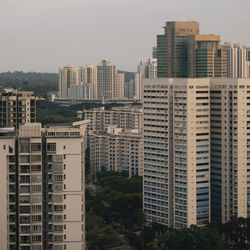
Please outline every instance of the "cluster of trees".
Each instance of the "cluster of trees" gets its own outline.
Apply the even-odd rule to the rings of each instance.
[[[246,219],[242,218],[232,218],[232,220],[224,224],[218,223],[211,223],[204,227],[191,226],[190,228],[176,229],[172,229],[156,223],[148,225],[145,222],[142,210],[142,179],[139,177],[134,177],[130,179],[124,174],[114,172],[100,171],[97,177],[97,190],[94,192],[86,189],[86,203],[87,215],[96,216],[106,225],[112,225],[116,230],[125,235],[128,241],[135,249],[142,250],[198,250],[245,249],[249,249],[250,235],[250,218]],[[94,236],[97,232],[89,234],[87,228],[87,242],[95,242]],[[102,241],[98,240],[98,245],[101,249],[105,249]],[[90,248],[94,250],[99,248]],[[116,245],[119,242],[115,241]]]
[[[108,104],[104,105],[95,103],[85,103],[69,106],[70,107],[61,106],[55,103],[46,101],[47,100],[41,100],[37,101],[37,122],[41,122],[44,126],[46,124],[67,123],[71,123],[78,120],[77,117],[77,111],[80,110],[95,108],[102,106],[105,106],[105,109],[110,109],[115,106],[122,105],[120,104]]]
[[[120,233],[125,233],[131,228],[134,230],[138,230],[143,223],[142,202],[142,177],[137,177],[129,178],[124,174],[113,172],[101,171],[97,177],[97,187],[95,191],[88,189],[86,191],[86,210],[87,216],[102,218],[104,224],[107,228],[107,225],[111,226]],[[90,248],[95,244],[101,249],[106,249],[107,245],[112,243],[107,239],[112,239],[109,237],[102,241],[96,240],[95,238],[98,233],[99,228],[93,228],[90,230],[87,225],[86,237],[87,241],[88,249],[99,249],[97,248]],[[115,240],[116,245],[119,243]]]
[[[0,73],[0,84],[1,88],[11,88],[24,90],[29,91],[34,91],[37,96],[46,98],[48,90],[49,91],[58,91],[58,74],[56,73],[41,73],[31,72],[25,73],[21,71],[16,71],[12,72],[6,72]]]
[[[94,212],[90,211],[88,211],[86,215],[86,231],[87,231],[86,235],[86,239],[88,247],[88,249],[92,250],[101,249],[110,249],[113,247],[118,247],[122,245],[121,241],[120,241],[116,235],[114,235],[105,223],[103,217],[99,216],[97,216]]]

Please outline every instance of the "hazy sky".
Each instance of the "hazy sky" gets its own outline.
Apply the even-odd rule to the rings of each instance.
[[[104,58],[110,58],[112,63],[116,64],[119,69],[135,71],[138,63],[141,59],[146,59],[151,56],[151,49],[156,43],[156,34],[164,33],[162,28],[166,20],[191,20],[200,22],[200,33],[211,34],[220,34],[222,42],[228,41],[242,43],[250,46],[250,0],[0,0],[0,72],[17,70],[30,71],[39,71],[57,72],[58,67],[67,64],[81,65],[90,64],[97,64]]]

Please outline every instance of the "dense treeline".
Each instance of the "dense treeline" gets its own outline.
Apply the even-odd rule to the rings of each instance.
[[[31,72],[25,73],[21,71],[16,71],[12,72],[8,72],[0,73],[0,86],[3,88],[11,88],[24,90],[29,91],[34,91],[37,96],[46,98],[48,90],[49,91],[58,91],[58,74],[56,73],[43,73]]]
[[[208,250],[235,249],[250,249],[249,245],[250,239],[250,218],[246,219],[242,218],[232,218],[232,220],[224,224],[218,223],[211,223],[204,227],[191,226],[190,228],[176,229],[171,229],[159,224],[155,223],[147,225],[144,218],[142,210],[142,178],[138,177],[134,177],[130,179],[124,174],[114,172],[100,171],[97,177],[97,183],[96,190],[89,188],[86,191],[86,200],[87,222],[90,220],[101,220],[104,226],[109,225],[120,233],[124,234],[128,241],[135,249],[142,250]],[[108,249],[105,244],[112,245],[111,240],[111,235],[104,239],[105,245],[98,237],[98,243],[95,241],[98,234],[95,233],[96,228],[89,229],[87,225],[87,242],[89,247],[95,245],[95,248],[90,247],[89,249]],[[117,246],[122,243],[115,239],[113,246]]]
[[[50,102],[43,100],[39,100],[41,101],[37,101],[37,122],[41,122],[44,125],[49,124],[70,123],[71,123],[80,119],[77,118],[77,111],[80,110],[85,110],[98,107],[105,106],[105,109],[109,109],[112,107],[117,106],[121,106],[121,104],[108,104],[104,105],[95,103],[84,103],[76,105],[68,106],[70,107],[59,106],[58,104]]]

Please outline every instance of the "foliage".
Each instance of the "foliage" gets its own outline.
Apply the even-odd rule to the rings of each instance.
[[[71,123],[77,120],[76,115],[76,111],[71,107],[63,107],[51,102],[45,101],[38,101],[37,104],[37,122],[41,122],[44,125],[48,124],[63,123]]]
[[[86,231],[87,229],[86,237],[88,248],[88,249],[92,250],[99,249],[109,249],[112,247],[116,247],[121,245],[121,244],[120,240],[116,237],[104,223],[103,218],[98,216],[93,212],[88,212],[86,218]]]
[[[41,73],[31,72],[25,73],[21,71],[16,71],[12,72],[8,72],[0,73],[0,86],[2,86],[2,88],[9,88],[20,89],[28,91],[34,91],[37,96],[42,97],[46,97],[48,91],[57,91],[58,89],[58,74],[56,73]]]
[[[162,245],[162,249],[173,250],[180,250],[184,249],[189,250],[218,250],[223,249],[223,242],[219,235],[218,231],[212,228],[205,227],[201,228],[199,228],[195,226],[191,226],[190,228],[179,229],[173,230],[169,230],[164,233],[161,240]]]
[[[67,123],[71,123],[77,120],[78,120],[77,115],[77,111],[80,110],[86,110],[102,106],[106,107],[104,108],[106,109],[110,109],[111,107],[118,106],[118,104],[109,104],[105,105],[94,103],[84,103],[67,107],[61,106],[55,103],[44,100],[39,100],[41,101],[37,101],[37,122],[41,122],[43,125],[50,124]]]

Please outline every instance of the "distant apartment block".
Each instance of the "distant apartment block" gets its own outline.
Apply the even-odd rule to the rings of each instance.
[[[52,126],[48,126],[42,129],[40,123],[28,123],[19,126],[18,132],[13,128],[0,128],[0,152],[1,166],[0,183],[2,195],[0,206],[0,249],[34,249],[38,250],[49,249],[76,249],[80,250],[85,249],[85,174],[84,176],[86,122],[80,121],[72,125]]]
[[[61,68],[59,68],[59,97],[62,98],[67,98],[69,97],[68,93],[68,89],[73,85],[78,85],[79,81],[78,80],[78,71],[76,67],[72,65],[68,65]]]
[[[95,100],[94,99],[94,88],[93,84],[89,83],[80,83],[77,85],[73,85],[68,88],[68,97],[74,99]]]
[[[110,61],[106,59],[104,59],[97,67],[97,99],[105,99],[103,100],[112,99],[120,99],[124,98],[124,74],[121,74],[117,73],[117,69],[116,65],[112,65]]]
[[[10,89],[4,89],[2,93],[0,95],[0,127],[13,127],[18,128],[20,124],[28,123],[32,123],[36,122],[36,98],[33,92],[22,91],[18,90]]]
[[[147,78],[148,78],[152,79],[157,77],[157,59],[153,58],[151,58],[146,61],[141,61],[137,68],[137,72],[135,75],[135,99],[137,100],[141,100],[142,96],[142,91],[141,93],[142,85],[141,87],[142,81],[142,79]]]
[[[85,84],[93,86],[92,87],[92,95],[91,99],[97,99],[97,67],[93,65],[88,65],[86,66],[80,66],[79,69],[79,82],[80,86],[81,84],[85,85]]]
[[[92,130],[96,131],[99,130],[106,130],[107,126],[110,125],[114,125],[118,128],[122,128],[126,130],[131,129],[138,129],[140,133],[142,129],[142,110],[141,106],[123,106],[119,107],[112,107],[112,109],[108,110],[103,107],[91,109],[92,110],[84,110],[83,113],[84,120],[88,120],[89,122],[87,129],[88,132]]]
[[[124,85],[124,97],[130,100],[133,100],[136,94],[135,92],[136,92],[135,84],[135,80],[130,80],[129,82],[125,82]]]
[[[200,226],[205,225],[213,219],[225,222],[230,220],[232,216],[250,217],[250,186],[249,182],[250,163],[248,163],[248,146],[250,139],[250,133],[248,133],[248,122],[250,125],[250,79],[209,78],[177,79],[157,78],[159,79],[143,79],[143,109],[144,157],[144,187],[143,208],[148,222],[157,222],[171,227],[180,228],[196,224]]]
[[[143,138],[142,133],[138,133],[138,129],[130,130],[124,130],[112,125],[108,125],[106,131],[90,131],[89,135],[90,137],[90,152],[91,174],[91,178],[94,179],[96,178],[96,174],[103,168],[108,171],[127,172],[129,177],[134,176],[143,176]]]
[[[243,45],[237,44],[225,43],[223,46],[224,50],[225,48],[227,52],[227,77],[234,78],[248,78],[248,63],[247,50],[246,46],[241,46]]]

